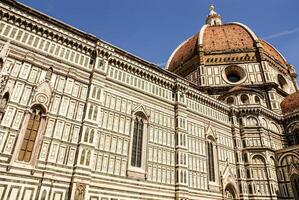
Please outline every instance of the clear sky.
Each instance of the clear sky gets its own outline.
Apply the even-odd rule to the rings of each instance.
[[[115,45],[140,57],[156,64],[163,66],[172,52],[180,43],[200,30],[209,11],[209,5],[213,3],[217,12],[222,16],[224,22],[241,22],[248,26],[260,37],[265,39],[275,47],[282,53],[289,63],[294,64],[299,74],[299,0],[41,0],[37,1],[27,0],[18,0],[21,2],[51,16]]]

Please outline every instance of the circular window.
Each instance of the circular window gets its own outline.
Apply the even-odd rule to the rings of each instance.
[[[238,66],[227,66],[223,71],[223,77],[225,81],[231,84],[239,84],[244,81],[245,81],[246,77],[246,73],[244,69]]]

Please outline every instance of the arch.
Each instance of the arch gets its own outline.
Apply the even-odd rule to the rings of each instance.
[[[226,100],[226,103],[229,105],[231,105],[235,103],[235,101],[234,97],[230,97],[232,96],[228,97]]]
[[[235,184],[229,183],[225,186],[224,193],[224,200],[233,200],[238,198],[238,193],[236,187],[233,185]]]
[[[214,151],[215,146],[213,141],[211,140],[212,141],[207,141],[207,145],[208,161],[208,169],[209,181],[214,182],[216,181],[215,172],[215,160],[214,156],[216,153]],[[210,135],[209,137],[211,137]]]
[[[290,153],[292,152],[288,153],[287,153],[279,159],[279,165],[282,166],[286,165],[297,164],[299,165],[299,156],[294,153]],[[292,161],[289,160],[292,159]]]
[[[255,127],[259,126],[259,122],[257,118],[253,116],[249,116],[248,118],[247,116],[246,125],[251,127]]]
[[[42,191],[41,200],[46,200],[46,197],[47,193],[45,189]]]
[[[248,184],[249,194],[253,194],[253,189],[251,183]]]
[[[42,117],[45,112],[45,111],[44,107],[38,104],[31,106],[31,111],[29,121],[26,127],[25,135],[24,136],[18,156],[18,160],[21,161],[26,162],[30,162],[31,159],[33,154],[36,143],[38,137],[40,126],[42,122]]]
[[[270,125],[270,130],[271,130],[276,133],[279,133],[280,132],[280,128],[279,127],[275,122],[271,122]]]
[[[298,121],[294,121],[296,122],[293,122],[289,125],[287,126],[286,131],[287,138],[289,145],[294,145],[299,144],[299,123]]]
[[[140,168],[141,167],[142,159],[142,152],[143,140],[143,136],[144,122],[143,118],[138,115],[136,115],[136,117],[134,121],[133,136],[132,144],[131,159],[131,166],[138,167]],[[141,111],[140,115],[142,113]],[[138,114],[137,112],[136,114]]]
[[[261,104],[261,102],[260,98],[256,95],[255,94],[254,99],[256,104]]]
[[[255,154],[253,155],[251,160],[253,164],[261,164],[265,165],[266,164],[266,160],[264,156],[260,154]]]
[[[244,94],[243,93],[240,97],[241,102],[244,104],[249,104],[249,99],[248,95]]]
[[[288,84],[285,78],[280,74],[277,75],[277,80],[280,87],[282,89],[287,92],[288,92],[289,86],[288,88]]]
[[[142,104],[141,104],[135,108],[132,113],[132,117],[136,118],[135,117],[137,116],[142,118],[147,122],[149,122],[149,116],[146,111],[146,110]]]
[[[261,118],[261,124],[264,128],[268,129],[268,124],[266,119],[265,118]]]
[[[41,110],[39,111],[43,114],[46,114],[47,113],[47,109],[44,105],[39,103],[36,103],[31,105],[31,110],[30,108],[31,112],[36,109]]]
[[[272,166],[276,166],[276,162],[274,157],[272,156],[270,156],[269,161]]]
[[[294,129],[299,128],[299,121],[294,121],[289,124],[288,125],[286,128],[287,132],[287,133],[291,133]]]

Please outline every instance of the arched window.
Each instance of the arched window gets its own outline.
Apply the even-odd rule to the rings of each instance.
[[[234,98],[232,97],[228,97],[227,100],[226,100],[228,105],[230,105],[234,104]]]
[[[295,144],[299,144],[299,129],[297,129],[299,128],[295,129],[293,133],[294,137]]]
[[[43,190],[41,198],[41,200],[46,200],[46,194],[47,194],[46,190]]]
[[[253,194],[253,192],[252,185],[250,183],[248,186],[249,190],[249,194]]]
[[[26,130],[23,141],[22,142],[21,148],[18,156],[18,160],[21,161],[29,162],[32,156],[33,151],[37,137],[38,131],[41,123],[43,111],[39,106],[37,106],[32,108],[32,113],[31,113],[29,121],[27,125]]]
[[[143,119],[137,116],[134,121],[133,142],[132,144],[131,161],[131,166],[137,167],[141,167],[142,155],[142,150],[143,136],[143,132],[144,124]]]
[[[289,90],[288,89],[288,85],[286,79],[280,74],[278,74],[277,77],[278,83],[281,89],[283,89],[285,91]]]
[[[247,169],[247,178],[251,178],[250,169]]]
[[[215,182],[216,181],[215,176],[215,170],[214,155],[214,146],[212,142],[213,141],[209,141],[207,142],[208,150],[208,159],[209,175],[209,181]]]
[[[258,104],[262,103],[261,102],[259,97],[258,96],[254,96],[256,97],[253,99],[255,99],[255,103]]]
[[[243,96],[242,94],[240,98],[242,103],[245,104],[249,104],[249,97],[247,95],[243,94]]]
[[[258,124],[258,120],[254,117],[248,117],[247,120],[247,126],[252,127],[256,127],[260,124]]]

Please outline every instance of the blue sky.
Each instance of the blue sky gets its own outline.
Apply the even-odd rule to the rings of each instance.
[[[182,41],[199,31],[202,26],[209,11],[209,5],[213,3],[217,12],[221,14],[224,22],[241,22],[248,26],[260,37],[265,39],[275,47],[282,53],[289,63],[294,64],[299,72],[299,4],[299,0],[45,0],[41,1],[23,0],[19,1],[23,3],[60,20],[117,46],[151,62],[161,65],[165,63],[172,52]]]

